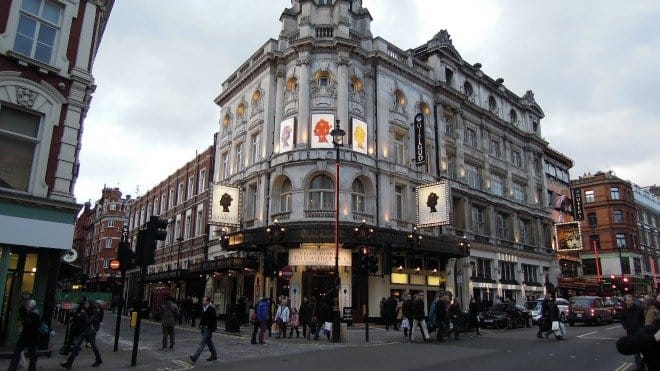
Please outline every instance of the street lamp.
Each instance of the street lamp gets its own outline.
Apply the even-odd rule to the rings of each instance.
[[[369,240],[373,232],[373,228],[368,227],[364,219],[363,219],[361,224],[357,227],[355,229],[356,238],[363,244]],[[369,312],[368,299],[365,308],[365,341],[369,343]],[[369,286],[367,283],[366,288],[366,293],[367,299],[369,296]],[[391,264],[391,257],[389,262],[382,262],[385,264]]]
[[[339,266],[339,169],[340,147],[343,146],[345,131],[340,128],[340,120],[336,120],[335,128],[330,132],[333,144],[336,150],[336,164],[335,201],[335,229],[334,233],[335,243],[335,265],[334,269],[335,277],[335,295],[336,305],[333,307],[334,311],[334,318],[332,330],[332,342],[340,342],[340,320],[339,299],[340,287]]]
[[[597,244],[598,236],[596,233],[596,221],[594,220],[589,220],[589,226],[591,230],[591,237],[593,241],[593,246],[597,276],[598,283],[600,284],[601,280],[600,265],[598,255],[598,251]]]
[[[412,232],[408,234],[407,239],[410,245],[413,249],[420,249],[423,243],[423,239],[424,237],[420,234],[419,234],[416,226],[413,226]]]

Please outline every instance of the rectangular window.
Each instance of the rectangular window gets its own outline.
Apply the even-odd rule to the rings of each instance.
[[[490,155],[494,157],[499,158],[501,157],[500,144],[497,140],[491,140],[490,145]]]
[[[260,157],[260,135],[259,133],[252,135],[251,142],[251,159],[253,164],[259,161]]]
[[[195,188],[195,180],[194,176],[191,176],[188,180],[188,194],[187,192],[188,199],[192,198],[192,197],[195,193],[194,186]]]
[[[617,248],[622,249],[622,250],[626,248],[626,239],[625,234],[619,233],[618,232],[615,236],[616,240],[616,244]]]
[[[191,237],[191,236],[192,216],[190,212],[187,212],[185,216],[184,231],[183,230],[184,239],[192,238]]]
[[[595,202],[595,195],[593,190],[588,190],[590,191],[585,191],[585,203],[591,203]]]
[[[405,146],[405,135],[396,131],[392,143],[393,156],[395,163],[402,165],[406,165]]]
[[[451,119],[445,116],[444,118],[445,126],[445,134],[448,136],[453,137],[454,135],[454,131]]]
[[[195,222],[196,223],[195,230],[195,236],[200,236],[200,235],[204,234],[204,229],[205,225],[203,215],[203,206],[198,204]]]
[[[177,205],[180,204],[182,204],[184,200],[184,184],[182,181],[178,186],[178,190]]]
[[[626,274],[628,275],[632,274],[631,269],[629,257],[622,256],[621,260],[622,274]]]
[[[27,192],[30,186],[32,169],[37,149],[40,129],[40,117],[17,109],[15,109],[3,104],[0,108],[0,149],[0,187]]]
[[[105,240],[105,248],[107,249],[111,249],[112,247],[112,240],[113,239],[109,238]]]
[[[504,196],[504,181],[502,177],[498,175],[492,173],[491,178],[491,192],[496,195],[500,196]]]
[[[109,259],[105,258],[104,257],[102,265],[104,269],[108,269],[109,267]]]
[[[484,209],[479,207],[473,206],[471,209],[471,213],[472,229],[473,233],[480,235],[486,235],[486,230],[484,220]]]
[[[473,188],[477,189],[481,189],[481,169],[471,164],[465,164],[466,176],[468,185]]]
[[[181,237],[181,218],[179,214],[178,216],[177,214],[174,228],[174,232],[172,236],[172,241],[174,241],[179,238]]]
[[[160,206],[160,210],[159,215],[164,213],[166,209],[166,196],[167,195],[163,194],[161,196]]]
[[[623,223],[623,212],[620,210],[614,210],[613,213],[613,222],[616,223]]]
[[[520,243],[528,245],[531,244],[531,238],[529,228],[529,221],[528,221],[524,219],[519,219],[519,221]]]
[[[497,212],[496,215],[496,233],[498,238],[506,240],[510,239],[509,216],[506,214]]]
[[[174,205],[175,193],[174,188],[172,188],[169,190],[169,194],[168,207],[170,210]]]
[[[515,264],[517,263],[509,262],[505,262],[503,261],[499,263],[500,271],[500,279],[504,281],[512,281],[516,280],[515,273]]]
[[[456,157],[454,156],[448,156],[447,159],[447,174],[448,178],[452,179],[456,179],[457,177],[457,170]]]
[[[476,132],[472,129],[468,128],[467,130],[466,128],[465,139],[465,144],[470,147],[475,148],[477,147],[477,139]]]
[[[451,69],[445,68],[445,81],[448,86],[452,86],[453,82],[453,72]]]
[[[206,189],[206,169],[201,169],[199,172],[199,177],[198,183],[199,181],[198,188],[198,193],[201,193],[205,191]]]
[[[619,188],[617,187],[611,187],[610,190],[610,198],[613,200],[618,200],[620,199]]]
[[[538,267],[536,266],[525,264],[521,264],[524,276],[524,281],[528,283],[537,283],[539,282],[538,277]]]
[[[634,257],[633,260],[634,267],[635,271],[635,275],[641,275],[643,274],[641,260],[640,258]]]
[[[228,179],[230,175],[229,152],[224,152],[226,153],[222,153],[221,157],[222,167],[223,179]]]
[[[238,143],[235,147],[235,151],[234,156],[235,162],[234,160],[236,171],[239,171],[243,169],[243,143]]]
[[[491,260],[487,259],[477,258],[475,264],[475,268],[473,271],[473,277],[488,279],[492,279]]]
[[[108,220],[107,227],[110,227],[108,228],[113,227],[114,227],[115,223],[114,225],[114,220],[110,220],[109,222]]]
[[[13,50],[19,53],[47,64],[51,63],[53,52],[55,50],[59,32],[62,7],[54,2],[46,0],[23,0],[19,15],[19,20],[14,43]]]
[[[522,203],[526,202],[527,197],[526,192],[526,186],[519,183],[514,182],[512,192],[513,190],[512,196],[514,200]]]
[[[515,167],[520,168],[522,168],[522,157],[520,152],[518,151],[512,151],[511,155],[512,157],[512,163]]]
[[[257,217],[258,199],[258,192],[257,187],[255,184],[251,184],[248,188],[248,198],[249,196],[248,203],[248,219],[252,219]]]
[[[404,205],[403,194],[403,186],[399,185],[395,185],[395,206],[394,215],[396,220],[403,220],[403,209]]]
[[[590,228],[595,228],[597,225],[597,217],[595,212],[591,212],[587,214],[587,216],[588,224]]]

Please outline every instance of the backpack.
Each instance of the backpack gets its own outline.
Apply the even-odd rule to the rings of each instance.
[[[257,312],[257,320],[262,321],[267,320],[269,316],[269,303],[266,301],[262,301],[258,303]]]

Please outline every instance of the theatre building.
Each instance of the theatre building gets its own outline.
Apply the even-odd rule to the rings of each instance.
[[[304,297],[337,298],[341,308],[352,308],[353,318],[363,318],[366,304],[369,317],[378,317],[381,297],[422,291],[428,304],[442,290],[450,291],[465,302],[473,295],[488,299],[498,295],[522,301],[531,292],[543,294],[545,278],[556,281],[558,273],[552,243],[553,228],[543,169],[546,142],[541,135],[542,112],[530,90],[520,97],[481,71],[479,63],[470,64],[462,59],[446,30],[441,30],[424,45],[406,51],[370,33],[371,14],[359,1],[296,1],[279,16],[283,27],[277,39],[269,39],[222,83],[222,90],[215,100],[221,111],[210,206],[211,235],[228,234],[228,246],[214,245],[208,256],[257,256],[260,268],[247,274],[236,271],[231,280],[220,268],[207,285],[207,291],[224,298],[232,292],[249,293],[249,299],[287,295],[296,307]],[[362,269],[365,254],[378,259]]]

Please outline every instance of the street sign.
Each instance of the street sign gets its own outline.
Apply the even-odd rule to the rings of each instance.
[[[61,304],[61,308],[64,310],[69,310],[73,309],[73,305],[72,302],[62,302]]]
[[[116,270],[120,268],[120,261],[116,259],[114,259],[110,261],[110,268],[114,270]]]
[[[282,278],[287,281],[288,281],[292,278],[293,274],[293,270],[291,266],[286,266],[281,269],[282,277]]]

